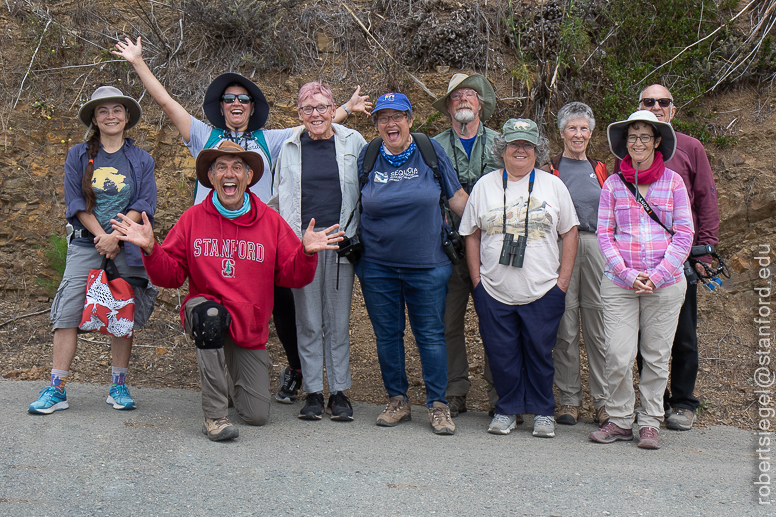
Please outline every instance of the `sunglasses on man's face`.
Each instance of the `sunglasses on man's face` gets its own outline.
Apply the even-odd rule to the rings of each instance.
[[[237,95],[233,94],[223,94],[221,97],[222,102],[227,104],[231,104],[237,99],[242,104],[248,104],[253,100],[250,96],[246,94],[241,94]]]
[[[661,108],[665,108],[669,107],[672,103],[672,99],[668,98],[662,98],[658,99],[650,98],[641,98],[641,102],[645,107],[650,108],[654,106],[656,101]]]

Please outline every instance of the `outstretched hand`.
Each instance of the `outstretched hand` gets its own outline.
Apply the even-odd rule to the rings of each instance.
[[[373,107],[373,103],[368,101],[369,95],[360,96],[361,88],[359,84],[355,91],[347,103],[346,103],[351,112],[359,112],[363,113],[368,116],[370,112]]]
[[[141,38],[138,36],[136,43],[133,43],[127,36],[124,43],[120,41],[115,44],[118,51],[115,50],[111,53],[125,58],[129,63],[134,65],[137,60],[142,60],[142,51]]]
[[[155,243],[153,228],[145,211],[141,214],[142,220],[142,224],[138,224],[126,215],[120,213],[116,215],[121,221],[111,219],[112,227],[117,234],[117,238],[123,241],[133,243],[142,249],[145,254],[151,254]]]
[[[315,219],[312,218],[303,236],[302,241],[304,248],[304,252],[310,256],[320,251],[327,249],[339,249],[338,242],[343,240],[344,231],[340,231],[335,233],[331,233],[339,227],[339,223],[318,232],[314,232],[315,223]]]

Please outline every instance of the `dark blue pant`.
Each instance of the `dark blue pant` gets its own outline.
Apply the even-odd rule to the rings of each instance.
[[[554,415],[555,403],[553,388],[554,365],[552,354],[560,322],[565,310],[565,294],[556,285],[540,299],[524,305],[506,305],[492,298],[480,282],[473,292],[474,305],[479,319],[479,327],[485,350],[489,360],[495,388],[499,398],[495,408],[496,413],[509,415],[527,413],[548,416]]]
[[[434,268],[401,268],[379,265],[362,259],[357,265],[356,269],[361,285],[366,307],[375,332],[378,356],[384,384],[389,397],[402,396],[407,399],[408,382],[405,367],[404,333],[405,329],[405,305],[420,356],[428,408],[436,401],[446,403],[445,392],[447,385],[447,358],[443,319],[448,282],[452,269],[450,265]]]
[[[680,310],[679,319],[671,353],[670,379],[670,392],[667,388],[664,400],[674,408],[687,408],[695,410],[699,407],[699,401],[693,394],[695,387],[699,364],[699,359],[697,335],[697,284],[688,284],[684,302]]]

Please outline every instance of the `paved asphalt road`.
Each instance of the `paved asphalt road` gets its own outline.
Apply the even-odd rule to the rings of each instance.
[[[25,408],[36,398],[41,382],[0,381],[0,516],[160,515],[372,515],[713,516],[776,515],[776,508],[755,505],[756,442],[752,433],[725,426],[679,433],[661,430],[662,450],[640,451],[632,441],[601,445],[587,441],[593,425],[560,426],[554,439],[532,438],[528,422],[506,437],[486,434],[489,419],[485,413],[469,412],[456,419],[456,436],[436,436],[431,433],[425,408],[413,407],[413,421],[391,429],[373,425],[383,407],[360,403],[355,404],[355,422],[303,421],[296,418],[302,402],[289,406],[273,403],[271,423],[263,428],[245,426],[233,412],[230,416],[239,426],[240,438],[231,443],[211,443],[201,433],[200,393],[174,389],[132,389],[140,409],[133,411],[116,411],[106,404],[107,386],[68,383],[70,409],[45,416],[29,415]]]

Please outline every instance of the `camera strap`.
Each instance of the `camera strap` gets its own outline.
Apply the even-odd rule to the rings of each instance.
[[[481,161],[481,168],[479,176],[470,185],[467,183],[468,189],[464,185],[464,190],[470,195],[473,186],[484,173],[486,165],[485,158],[486,160],[487,134],[483,125]],[[458,168],[457,152],[458,152],[455,144],[454,129],[451,128],[450,133],[450,145],[453,150],[453,163],[456,173],[456,174],[460,182],[460,174]]]
[[[656,222],[672,236],[675,232],[664,225],[647,201],[640,193],[635,185],[627,181],[624,177],[622,173],[618,171],[617,173],[622,181],[637,201],[641,205],[652,220]]]
[[[535,169],[532,169],[529,179],[528,196],[526,207],[526,212],[524,233],[527,243],[528,235],[528,225],[530,206],[530,201],[535,179]],[[506,236],[506,219],[507,221],[506,212],[506,191],[508,183],[508,177],[505,167],[502,172],[503,188],[504,192],[503,197],[503,208],[502,231],[503,235]]]

